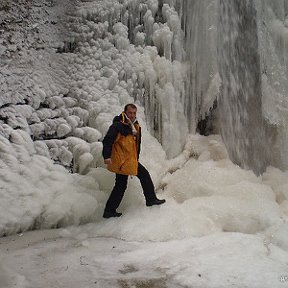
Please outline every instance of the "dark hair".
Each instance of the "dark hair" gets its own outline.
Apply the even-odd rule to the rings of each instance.
[[[125,104],[124,111],[125,113],[127,111],[129,107],[133,107],[132,108],[137,110],[137,109],[136,105],[135,105],[131,103],[126,105]]]

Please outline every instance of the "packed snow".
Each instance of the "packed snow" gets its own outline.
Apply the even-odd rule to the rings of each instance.
[[[219,92],[220,79],[215,67],[215,59],[202,72],[202,80],[190,83],[184,48],[184,33],[180,24],[185,20],[188,24],[189,2],[177,0],[143,0],[55,1],[37,0],[27,3],[23,0],[5,1],[0,4],[0,57],[0,237],[0,287],[10,288],[93,287],[158,287],[286,287],[288,283],[288,181],[287,172],[269,166],[262,176],[257,176],[250,170],[244,170],[232,163],[219,135],[202,136],[189,133],[189,125],[195,126],[195,122],[188,124],[186,89],[189,84],[208,95],[201,103],[200,118],[206,116]],[[134,101],[138,107],[137,117],[143,129],[143,136],[140,160],[148,169],[154,181],[158,197],[166,199],[166,203],[158,207],[146,207],[138,178],[129,178],[128,188],[119,209],[124,215],[116,219],[102,219],[103,209],[114,183],[114,175],[106,170],[102,157],[102,140],[114,116],[121,112],[124,105]],[[209,29],[202,41],[214,41],[214,18],[199,24],[203,30]],[[199,14],[205,2],[214,17],[215,7],[208,0],[193,7]],[[278,37],[282,38],[288,28],[274,20],[272,28],[281,27]],[[270,117],[272,107],[265,102],[265,113]],[[267,77],[264,86],[274,92]],[[185,27],[191,43],[191,28]],[[203,53],[204,59],[209,53],[208,45]],[[285,104],[282,109],[278,116],[285,115]],[[286,126],[284,116],[280,125]],[[190,51],[188,56],[193,57],[195,51]],[[203,81],[207,75],[211,82]],[[283,96],[279,91],[279,103]]]

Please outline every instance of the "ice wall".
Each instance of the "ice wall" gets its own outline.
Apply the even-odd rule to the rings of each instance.
[[[253,204],[249,213],[244,209],[238,215],[239,206],[230,209],[228,214],[223,209],[223,201],[204,198],[224,191],[220,184],[219,191],[214,191],[213,171],[219,171],[219,179],[233,166],[226,158],[226,150],[219,143],[207,138],[190,142],[191,147],[167,164],[162,146],[147,132],[146,122],[150,132],[161,142],[168,156],[172,157],[181,151],[188,132],[195,132],[198,121],[211,117],[211,113],[218,112],[221,121],[216,125],[222,132],[231,157],[235,162],[258,173],[265,168],[263,143],[270,143],[269,153],[276,166],[285,167],[286,159],[287,87],[286,20],[287,2],[222,1],[142,0],[53,1],[39,0],[31,1],[20,0],[16,2],[6,1],[0,3],[1,28],[0,51],[0,195],[1,201],[0,236],[30,229],[56,227],[93,221],[100,218],[114,179],[103,167],[101,139],[106,132],[114,116],[122,111],[124,104],[135,101],[139,108],[138,115],[145,134],[141,156],[151,173],[161,179],[161,165],[166,167],[165,178],[157,187],[167,189],[170,198],[182,202],[199,196],[203,199],[195,206],[197,215],[209,203],[208,218],[198,226],[201,231],[215,218],[217,229],[246,232],[247,222],[254,233],[272,224],[265,222],[272,214],[257,216]],[[279,171],[275,169],[275,180],[266,173],[266,180],[273,186],[283,213],[287,215],[286,174],[277,179]],[[236,198],[247,197],[242,207],[251,202],[251,191],[241,182],[252,179],[238,178],[235,193]],[[132,182],[133,200],[143,207],[143,200],[139,188]],[[179,218],[179,206],[173,206],[180,222],[192,212],[190,203]],[[273,212],[278,220],[278,209],[271,191],[267,194]],[[211,187],[206,187],[201,181],[206,173],[211,179]],[[263,195],[260,184],[254,203],[258,205]],[[173,173],[183,168],[192,156],[184,172]],[[250,171],[244,171],[256,180],[261,181]],[[183,189],[176,188],[178,181],[182,181]],[[228,195],[234,187],[226,187]],[[219,220],[218,208],[224,220]],[[167,215],[172,213],[167,204]],[[232,197],[227,203],[236,203]],[[237,176],[241,168],[234,169]],[[236,219],[239,225],[230,224]],[[195,172],[194,167],[203,167]],[[138,205],[133,208],[138,213]],[[171,235],[169,227],[166,235]]]
[[[151,134],[157,138],[163,146],[168,156],[172,157],[181,152],[188,132],[188,124],[184,114],[185,98],[185,87],[187,79],[187,71],[182,63],[185,56],[183,45],[183,33],[178,13],[173,6],[158,0],[150,1],[137,0],[139,1],[95,1],[79,3],[68,18],[68,25],[70,33],[70,40],[76,48],[74,53],[82,57],[89,57],[90,63],[97,62],[96,66],[90,66],[83,70],[83,75],[87,75],[86,79],[91,77],[90,71],[97,70],[98,78],[105,77],[106,80],[93,78],[101,85],[105,80],[110,83],[106,88],[116,95],[119,90],[134,98],[135,102],[144,105],[148,128]],[[126,100],[122,97],[117,105],[124,105]],[[84,61],[75,65],[87,66],[87,62]],[[94,119],[98,116],[97,110],[92,111]],[[90,121],[89,125],[96,128],[96,122]],[[102,56],[109,56],[106,60],[102,61]],[[89,103],[96,102],[90,96]],[[100,131],[104,133],[108,127]],[[93,87],[97,84],[90,83]]]
[[[262,113],[262,90],[260,60],[257,24],[257,12],[253,1],[220,1],[219,10],[218,49],[218,66],[222,82],[221,91],[218,102],[221,125],[220,130],[231,157],[239,166],[247,168],[252,168],[256,173],[260,173],[264,171],[267,165],[267,150]]]
[[[2,134],[9,139],[9,128],[24,130],[40,143],[54,160],[78,172],[85,173],[87,166],[96,164],[95,151],[101,151],[100,140],[108,125],[108,119],[118,112],[127,101],[135,101],[145,108],[146,122],[150,133],[158,139],[170,158],[182,151],[187,132],[195,133],[200,120],[209,120],[212,125],[212,132],[221,132],[231,158],[235,163],[259,173],[269,164],[285,169],[288,165],[287,140],[287,82],[287,1],[239,1],[185,0],[65,1],[37,1],[33,4],[38,9],[38,17],[27,17],[28,7],[9,13],[9,5],[3,6],[2,37],[0,51],[2,57],[0,113]],[[56,14],[50,14],[53,5],[58,9]],[[17,87],[17,93],[10,87]]]
[[[135,101],[139,108],[138,114],[145,138],[143,142],[144,154],[149,142],[154,144],[149,149],[149,166],[159,167],[166,155],[157,141],[147,132],[143,105],[145,109],[149,129],[163,144],[168,155],[172,156],[180,152],[187,133],[187,122],[183,113],[186,72],[181,63],[184,53],[182,46],[182,32],[177,14],[174,8],[157,1],[55,1],[37,0],[27,3],[23,0],[17,2],[5,1],[0,3],[1,28],[0,51],[1,60],[0,65],[0,183],[1,212],[0,234],[3,235],[34,228],[55,227],[92,221],[97,213],[101,213],[102,209],[96,209],[104,200],[97,181],[92,177],[79,176],[79,174],[87,174],[92,168],[104,166],[101,153],[102,147],[101,139],[111,123],[114,116],[122,111],[124,104]],[[88,208],[83,208],[82,203],[90,203]],[[113,184],[113,177],[106,182]],[[154,169],[149,169],[152,175]]]
[[[187,121],[184,114],[186,70],[181,63],[184,58],[183,33],[178,15],[173,6],[156,0],[146,1],[142,0],[134,1],[54,1],[39,0],[26,6],[22,3],[5,5],[1,8],[3,35],[0,46],[0,52],[2,57],[0,111],[1,134],[9,140],[10,129],[21,129],[28,133],[39,147],[38,152],[69,168],[74,172],[86,173],[89,165],[93,167],[100,156],[101,145],[100,140],[114,116],[120,112],[124,104],[134,101],[145,108],[148,129],[163,145],[170,158],[182,151],[188,129]]]
[[[186,53],[186,64],[190,68],[188,69],[189,79],[187,84],[185,112],[186,113],[190,131],[194,133],[197,127],[197,123],[208,115],[219,93],[220,80],[217,68],[217,17],[218,1],[209,0],[199,1],[193,1],[183,0],[181,9],[183,28],[185,35],[184,45]]]
[[[223,88],[219,101],[220,114],[222,118],[221,127],[223,137],[232,159],[243,167],[252,168],[256,173],[263,172],[269,164],[287,170],[287,115],[288,72],[287,65],[287,16],[287,1],[244,1],[240,2],[236,1],[220,1],[219,20],[218,64]]]
[[[186,103],[185,108],[190,130],[194,132],[198,122],[202,119],[212,119],[214,132],[220,131],[232,160],[243,167],[253,169],[256,174],[263,172],[269,164],[286,170],[288,165],[287,156],[287,89],[287,1],[171,1],[178,9],[185,37],[184,46],[187,54],[186,61],[189,73],[189,82],[187,86]]]
[[[270,149],[271,160],[271,164],[284,170],[288,168],[288,152],[287,148],[288,138],[287,134],[288,112],[288,83],[287,79],[288,75],[288,24],[287,20],[288,6],[288,1],[284,0],[278,1],[255,1],[255,5],[257,10],[257,20],[259,40],[259,50],[261,65],[262,93],[263,115],[267,128],[267,139],[270,143],[272,149]]]

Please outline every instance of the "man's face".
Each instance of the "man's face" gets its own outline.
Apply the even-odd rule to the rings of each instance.
[[[134,108],[129,106],[126,111],[125,113],[129,119],[133,122],[135,121],[136,117],[137,109]]]

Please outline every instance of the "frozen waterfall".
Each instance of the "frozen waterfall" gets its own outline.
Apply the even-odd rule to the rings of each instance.
[[[177,155],[182,149],[187,133],[199,132],[206,135],[213,133],[221,133],[231,159],[243,168],[252,169],[256,174],[263,173],[269,164],[286,170],[288,164],[287,137],[287,98],[288,86],[287,75],[288,71],[287,48],[287,1],[251,1],[177,0],[165,1],[148,1],[146,5],[142,0],[137,4],[128,1],[128,9],[129,35],[132,42],[138,44],[141,34],[143,43],[157,47],[158,54],[163,57],[156,56],[153,66],[144,72],[144,94],[136,93],[134,97],[145,106],[149,131],[161,142],[169,157]]]
[[[186,62],[189,66],[189,77],[186,91],[185,112],[191,133],[195,132],[197,125],[201,120],[205,119],[202,133],[220,132],[226,145],[231,159],[241,167],[253,169],[256,174],[262,173],[269,164],[285,170],[288,164],[287,157],[287,125],[288,63],[287,59],[288,29],[287,21],[288,1],[208,1],[184,1],[174,1],[175,7],[181,5],[179,11],[185,36],[184,45],[186,53]]]
[[[232,160],[243,168],[253,169],[256,174],[262,173],[269,164],[286,170],[288,164],[287,93],[288,89],[287,24],[287,1],[264,1],[174,0],[130,0],[122,1],[111,0],[106,1],[79,1],[63,3],[59,12],[63,21],[50,29],[55,32],[53,37],[48,36],[39,43],[33,43],[33,37],[42,31],[37,23],[27,30],[31,35],[22,42],[39,52],[43,45],[57,50],[58,54],[52,56],[45,51],[38,58],[32,57],[36,69],[19,72],[25,75],[19,81],[6,72],[8,63],[3,69],[2,92],[0,113],[2,123],[9,125],[1,127],[4,136],[10,128],[20,127],[33,137],[39,147],[45,147],[45,153],[66,166],[74,165],[73,172],[84,171],[90,164],[95,165],[96,158],[89,152],[99,148],[83,143],[83,148],[74,150],[79,141],[70,137],[90,142],[93,137],[100,140],[107,127],[105,112],[97,107],[98,101],[115,111],[111,115],[119,112],[119,107],[133,99],[145,108],[146,122],[150,133],[157,138],[170,158],[176,156],[183,150],[187,134],[198,132],[205,135],[221,133]],[[5,61],[17,52],[19,36],[13,38],[11,42],[8,36],[6,42],[17,43],[0,49]],[[15,95],[10,84],[20,86]],[[22,49],[23,59],[29,59]],[[84,161],[79,160],[85,152]],[[3,21],[10,24],[11,18]],[[42,67],[48,67],[44,73]]]
[[[9,234],[30,229],[56,227],[93,221],[99,218],[109,184],[114,182],[107,175],[101,154],[102,146],[101,141],[115,115],[121,112],[125,103],[134,102],[139,106],[138,113],[144,134],[142,156],[152,174],[157,175],[161,189],[175,181],[175,170],[181,170],[187,161],[191,160],[182,182],[197,178],[201,180],[191,191],[192,182],[185,182],[189,199],[195,195],[211,195],[212,191],[201,182],[203,175],[207,178],[211,170],[218,171],[218,161],[230,161],[218,135],[197,139],[196,131],[204,135],[221,134],[227,148],[230,159],[241,167],[253,170],[256,175],[262,174],[269,165],[284,170],[288,169],[288,77],[288,0],[222,0],[72,0],[41,0],[29,1],[21,0],[0,2],[0,169],[0,195],[2,207],[10,207],[0,218],[0,235]],[[276,193],[286,212],[287,200],[285,184],[281,184]],[[191,171],[207,161],[199,175]],[[250,171],[246,171],[254,182],[261,181]],[[172,195],[172,199],[182,200],[178,196]]]
[[[221,134],[228,149],[231,158],[239,165],[246,168],[252,168],[256,173],[260,173],[264,171],[267,165],[268,149],[265,135],[264,124],[264,120],[262,116],[262,97],[260,56],[257,25],[257,12],[253,1],[220,1],[219,16],[218,41],[218,63],[221,80],[221,90],[218,101]]]

